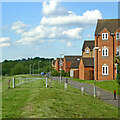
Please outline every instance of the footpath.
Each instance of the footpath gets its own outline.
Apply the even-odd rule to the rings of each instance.
[[[118,94],[116,98],[118,99],[114,100],[113,93],[111,93],[102,89],[98,87],[96,87],[96,92],[99,91],[100,93],[100,99],[110,104],[120,108],[120,97]],[[73,79],[69,80],[68,84],[72,86],[73,87],[77,88],[81,90],[81,87],[84,87],[85,91],[85,93],[86,93],[92,96],[94,95],[94,86],[88,83],[85,83],[74,81],[72,80]],[[53,80],[58,81],[61,79],[58,77],[51,77]],[[62,82],[65,83],[66,82],[66,78],[62,78]]]

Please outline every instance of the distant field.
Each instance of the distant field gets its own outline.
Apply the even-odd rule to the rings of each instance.
[[[81,95],[81,93],[78,89],[68,86],[68,90],[66,93],[64,88],[64,84],[60,84],[59,82],[52,81],[52,83],[51,88],[46,88],[45,85],[45,80],[38,80],[18,86],[16,88],[12,89],[2,88],[4,89],[2,95],[2,112],[3,118],[117,118],[118,116],[118,108],[106,103],[103,101],[97,98],[93,98],[93,97],[86,94],[85,95]]]
[[[120,95],[118,88],[120,88],[118,84],[115,80],[111,81],[95,81],[95,84],[96,86],[108,91],[113,93],[114,91],[115,89],[118,95],[119,94]],[[94,80],[86,80],[74,79],[70,79],[72,80],[80,82],[90,83],[90,84],[94,85]]]

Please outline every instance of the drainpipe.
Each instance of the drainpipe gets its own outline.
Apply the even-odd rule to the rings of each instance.
[[[113,40],[113,81],[114,79],[114,38],[115,34],[113,33],[109,34],[112,36]]]
[[[97,51],[97,74],[96,78],[98,81],[98,48]],[[99,34],[98,32],[97,37],[96,47],[98,47],[98,39],[100,35],[100,32]]]

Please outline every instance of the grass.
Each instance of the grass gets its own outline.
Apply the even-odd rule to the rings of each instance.
[[[114,80],[110,81],[95,81],[95,85],[98,87],[108,91],[112,93],[114,93],[114,90],[116,90],[116,93],[120,95],[118,88],[119,88],[118,83]],[[72,80],[79,82],[89,83],[93,85],[94,85],[94,80],[87,80],[73,79],[69,79]]]
[[[86,94],[82,95],[81,94],[80,90],[73,88],[69,86],[67,92],[65,92],[64,85],[65,84],[61,84],[58,82],[52,81],[51,88],[50,87],[46,88],[45,85],[45,80],[37,80],[30,83],[28,83],[15,87],[17,88],[11,89],[7,89],[3,91],[2,96],[2,117],[5,118],[117,118],[118,116],[118,108],[106,103],[103,101],[97,98],[93,98],[93,97]]]

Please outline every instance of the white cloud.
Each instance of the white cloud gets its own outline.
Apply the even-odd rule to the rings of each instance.
[[[39,25],[32,29],[28,31],[27,30],[29,26],[21,22],[17,22],[13,24],[12,29],[17,31],[15,32],[21,34],[21,39],[17,41],[18,44],[27,45],[35,44],[52,43],[58,40],[61,42],[69,41],[73,40],[77,40],[82,38],[82,36],[81,32],[90,25],[95,25],[98,19],[102,18],[102,15],[100,11],[98,10],[93,10],[89,11],[89,10],[84,13],[83,14],[82,16],[78,15],[77,15],[72,11],[68,11],[62,6],[61,6],[57,0],[50,0],[49,2],[45,1],[44,3],[43,1],[43,7],[42,12],[44,16],[41,20]],[[70,41],[68,44],[69,47],[70,43]]]
[[[6,47],[10,46],[10,43],[0,43],[0,47]]]
[[[15,30],[17,34],[21,34],[28,30],[28,27],[29,29],[30,25],[25,24],[22,22],[19,21],[14,23],[13,24],[11,28],[11,30]]]
[[[97,23],[97,19],[101,19],[102,17],[102,15],[100,11],[99,10],[95,10],[89,11],[89,10],[85,12],[85,14],[84,12],[82,16],[78,16],[74,14],[70,14],[67,16],[50,17],[49,18],[47,17],[43,17],[40,23],[43,25],[57,26],[59,25],[60,27],[60,25],[75,26],[79,26],[77,25],[83,26],[88,25],[92,25]]]
[[[60,4],[58,1],[59,0],[49,0],[51,1],[46,2],[48,1],[44,1],[42,5],[43,7],[42,12],[44,16],[63,16],[68,15],[68,11],[62,6]]]
[[[73,46],[72,45],[72,43],[71,42],[67,42],[66,46],[69,47]]]
[[[67,36],[68,38],[75,39],[81,39],[83,37],[80,36],[80,32],[84,29],[80,28],[73,28],[75,29],[71,29],[67,31],[63,31],[63,33],[62,34]]]
[[[4,37],[0,38],[0,43],[9,41],[11,39],[8,37]]]

